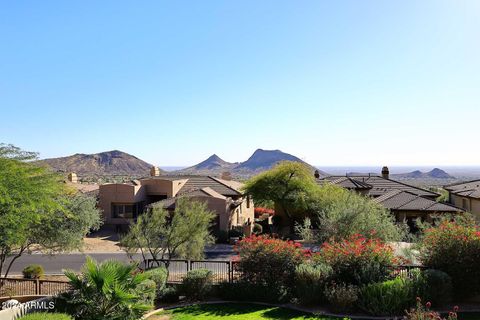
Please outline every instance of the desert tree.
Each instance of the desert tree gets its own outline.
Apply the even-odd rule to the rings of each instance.
[[[83,237],[93,228],[98,228],[101,222],[99,211],[96,207],[94,199],[76,193],[67,187],[62,177],[43,166],[37,164],[37,154],[24,151],[12,145],[0,144],[0,276],[4,271],[4,276],[7,276],[14,262],[25,253],[30,251],[34,248],[54,252],[69,250],[82,247]]]
[[[304,164],[297,162],[285,161],[278,164],[273,168],[254,177],[247,181],[243,189],[244,193],[252,198],[256,205],[273,208],[282,212],[287,219],[291,221],[302,220],[308,210],[310,200],[318,187],[315,180],[312,169]],[[286,225],[286,221],[282,224]]]
[[[208,210],[205,202],[197,201],[184,197],[180,197],[176,203],[174,212],[170,212],[164,209],[161,204],[152,206],[146,210],[143,214],[138,217],[136,222],[131,225],[129,231],[121,240],[121,244],[130,256],[140,251],[145,262],[149,255],[158,264],[163,260],[167,271],[170,264],[170,260],[174,258],[193,259],[199,259],[203,258],[204,250],[205,246],[213,242],[213,237],[210,233],[210,228],[215,217],[214,213]]]

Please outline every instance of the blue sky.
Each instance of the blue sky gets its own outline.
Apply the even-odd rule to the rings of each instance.
[[[480,1],[292,1],[268,0],[256,1],[116,1],[0,1],[0,141],[38,152],[44,158],[117,149],[128,152],[157,165],[187,165],[197,163],[214,152],[228,161],[244,161],[256,148],[279,149],[296,155],[313,164],[322,165],[480,165],[480,58]]]

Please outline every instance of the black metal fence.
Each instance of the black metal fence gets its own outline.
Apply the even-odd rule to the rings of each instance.
[[[228,282],[230,283],[234,282],[239,278],[241,274],[236,266],[239,262],[235,261],[226,261],[204,260],[170,260],[169,268],[169,276],[167,281],[171,283],[180,283],[187,273],[189,271],[197,269],[207,269],[212,271],[214,283]],[[405,275],[411,278],[416,270],[423,271],[427,267],[416,265],[401,265],[397,266],[391,266],[393,276],[394,275]],[[161,266],[165,266],[168,264],[168,260],[158,260],[148,259],[145,264],[147,270],[149,269]]]
[[[16,296],[27,295],[54,295],[63,292],[70,290],[70,285],[67,281],[53,280],[32,279],[14,278],[0,278],[0,297]]]
[[[425,270],[427,267],[419,265],[401,265],[397,266],[391,266],[393,275],[397,276],[400,275],[404,276],[409,277],[411,278],[414,274],[416,272]]]
[[[224,282],[232,283],[239,279],[241,274],[237,269],[238,261],[200,260],[169,260],[169,277],[167,281],[170,283],[180,283],[188,271],[199,269],[207,269],[213,272],[213,282],[217,284]],[[71,288],[67,281],[34,279],[12,278],[0,278],[0,297],[27,295],[53,295],[67,291]],[[392,266],[392,275],[404,275],[409,277],[413,276],[415,272],[424,270],[427,267],[415,265],[403,265],[399,266]],[[156,260],[150,259],[145,262],[145,268],[149,269],[168,264],[168,260]]]
[[[171,260],[168,267],[169,273],[168,282],[175,283],[181,282],[182,280],[189,271],[199,269],[207,269],[212,271],[213,281],[215,283],[228,282],[232,283],[238,276],[238,272],[236,272],[235,267],[236,261],[212,260]],[[160,260],[148,259],[145,264],[147,270],[149,269],[161,266],[165,266],[168,264],[168,260]]]

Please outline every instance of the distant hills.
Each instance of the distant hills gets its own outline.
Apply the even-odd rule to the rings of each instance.
[[[75,154],[70,156],[40,160],[39,163],[44,163],[51,167],[56,171],[67,172],[75,172],[80,176],[84,175],[88,176],[95,175],[99,176],[108,175],[144,176],[149,174],[152,165],[134,156],[124,152],[116,150],[92,154]]]
[[[215,154],[198,164],[193,166],[173,172],[173,174],[197,174],[219,176],[226,172],[230,174],[234,177],[248,177],[269,169],[281,161],[291,161],[303,163],[312,169],[312,172],[316,169],[297,157],[279,150],[269,150],[257,149],[246,161],[233,163],[225,161],[216,155]]]
[[[130,154],[116,150],[92,154],[75,154],[71,156],[40,160],[39,163],[44,163],[51,167],[56,171],[67,172],[75,172],[81,176],[105,176],[120,175],[136,177],[148,176],[152,165]],[[207,159],[193,166],[179,170],[166,173],[162,170],[160,175],[208,175],[220,177],[225,174],[234,178],[246,178],[271,168],[276,164],[282,161],[293,161],[303,163],[312,169],[312,172],[316,169],[297,157],[279,150],[269,150],[257,149],[246,161],[233,163],[225,161],[215,154],[211,156]],[[319,173],[326,175],[324,172]]]
[[[114,150],[93,154],[75,154],[70,156],[40,160],[39,163],[44,163],[51,167],[56,171],[67,172],[76,172],[79,176],[88,177],[116,176],[137,177],[148,176],[153,165],[125,152]],[[317,169],[295,156],[278,150],[271,150],[257,149],[246,161],[240,162],[228,162],[220,158],[218,155],[214,154],[205,160],[193,166],[175,171],[167,172],[160,170],[161,175],[208,175],[220,177],[226,175],[233,178],[242,179],[247,178],[262,172],[271,168],[281,161],[291,161],[303,163],[309,167],[313,171]],[[438,181],[456,179],[440,168],[436,168],[430,171],[424,172],[417,170],[408,173],[394,174],[390,174],[391,178],[397,180],[426,181]],[[320,175],[327,176],[327,173],[319,170]],[[358,175],[353,172],[348,175]]]
[[[241,163],[234,168],[237,170],[265,170],[270,168],[279,162],[284,161],[290,161],[303,163],[310,166],[302,160],[297,157],[279,150],[269,150],[257,149],[247,161]]]
[[[443,170],[438,168],[434,168],[433,170],[427,172],[423,172],[419,170],[416,170],[408,173],[398,174],[391,174],[392,179],[452,179],[456,178],[452,176]]]
[[[225,161],[215,154],[201,162],[193,166],[171,172],[170,174],[197,175],[218,175],[224,172],[229,171],[235,166],[235,163],[232,163]]]

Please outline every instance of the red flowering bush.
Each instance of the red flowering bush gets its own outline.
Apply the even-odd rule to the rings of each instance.
[[[417,299],[417,303],[416,308],[409,309],[411,310],[406,312],[406,316],[402,319],[407,320],[457,320],[458,318],[457,314],[458,310],[458,306],[455,306],[451,312],[449,312],[448,317],[444,318],[437,312],[430,310],[431,304],[430,302],[427,302],[424,307],[421,300],[418,296]]]
[[[421,251],[420,249],[422,263],[430,268],[440,270],[451,276],[455,295],[461,297],[466,297],[480,293],[480,230],[474,223],[468,224],[449,221],[442,221],[439,226],[427,229],[421,244]]]
[[[273,216],[275,214],[275,210],[273,209],[266,208],[262,207],[255,207],[254,209],[255,217],[257,218],[263,215],[264,214],[268,214],[269,216]]]
[[[391,272],[391,266],[399,263],[398,259],[395,258],[393,250],[390,246],[378,239],[368,239],[361,235],[357,234],[340,241],[332,241],[323,243],[320,253],[314,259],[328,264],[332,267],[334,280],[338,283],[342,283],[360,285],[383,281],[388,278]]]
[[[257,236],[253,235],[240,241],[235,248],[239,256],[236,266],[237,270],[241,272],[241,280],[253,285],[268,288],[272,295],[279,295],[279,299],[286,297],[290,294],[294,284],[295,268],[304,261],[310,253],[302,249],[301,245],[292,241],[285,241],[264,236]]]

